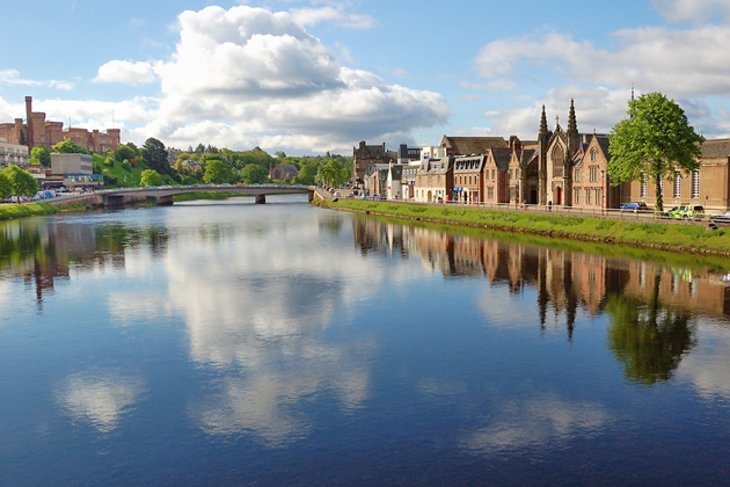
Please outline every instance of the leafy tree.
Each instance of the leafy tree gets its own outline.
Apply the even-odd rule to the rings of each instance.
[[[158,186],[162,185],[163,180],[160,174],[156,170],[152,169],[145,169],[141,174],[140,182],[141,186],[146,187]]]
[[[13,194],[12,188],[12,183],[9,178],[5,173],[5,171],[0,171],[0,198],[7,198]]]
[[[44,167],[50,167],[51,163],[50,151],[46,147],[42,145],[37,145],[31,149],[30,156],[30,163],[34,165],[40,165]]]
[[[254,184],[263,183],[268,181],[268,170],[264,167],[260,165],[256,164],[247,164],[243,169],[241,173],[241,178],[244,184]]]
[[[203,182],[210,184],[218,184],[233,182],[233,172],[231,166],[227,163],[219,159],[212,159],[207,161],[204,175],[203,176]]]
[[[15,165],[11,165],[3,170],[3,172],[10,182],[11,186],[12,194],[16,196],[33,196],[39,190],[39,185],[35,178],[28,172]]]
[[[345,167],[336,159],[329,159],[327,162],[319,166],[316,178],[316,180],[325,185],[332,186],[339,186],[349,179],[349,170]]]
[[[117,161],[130,160],[136,157],[137,153],[136,149],[129,144],[119,144],[114,152],[114,156]]]
[[[311,163],[307,163],[302,165],[299,171],[299,174],[294,178],[293,182],[296,184],[312,185],[315,184],[315,178],[317,174],[317,168],[315,164]]]
[[[63,140],[52,147],[52,152],[57,153],[74,153],[89,154],[88,150],[82,146],[70,140]]]
[[[611,159],[606,170],[614,184],[638,179],[645,173],[655,185],[657,197],[656,207],[658,211],[663,211],[662,181],[672,178],[677,171],[690,172],[698,167],[701,154],[701,144],[705,138],[696,133],[690,125],[682,108],[673,100],[660,93],[655,92],[642,95],[637,99],[629,101],[628,118],[620,121],[615,125],[609,138]]]
[[[171,173],[171,169],[168,160],[168,152],[163,143],[157,139],[151,137],[146,140],[142,150],[142,156],[149,167],[161,173]]]

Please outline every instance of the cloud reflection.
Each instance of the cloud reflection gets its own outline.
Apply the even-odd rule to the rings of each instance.
[[[75,421],[87,422],[102,433],[110,433],[118,427],[122,417],[138,400],[144,389],[144,384],[141,379],[130,377],[125,377],[112,372],[103,374],[79,374],[68,377],[56,393],[57,402],[64,408]]]
[[[610,416],[601,405],[585,402],[579,403],[569,402],[552,395],[527,400],[523,402],[509,401],[495,415],[495,419],[487,426],[468,435],[461,444],[465,449],[480,453],[509,450],[517,450],[531,447],[536,448],[557,440],[566,439],[572,436],[589,434],[598,430],[610,421]]]

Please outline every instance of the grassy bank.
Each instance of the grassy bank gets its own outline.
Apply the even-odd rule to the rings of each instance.
[[[644,248],[730,256],[730,233],[729,229],[711,230],[704,226],[632,221],[538,213],[523,211],[500,211],[476,208],[398,203],[342,199],[336,202],[330,200],[321,204],[331,208],[362,212],[420,221],[445,223],[449,224],[593,242],[614,243]]]
[[[59,209],[47,203],[25,203],[23,204],[4,204],[0,205],[0,220],[8,220],[18,218],[40,215],[44,215],[56,213]]]

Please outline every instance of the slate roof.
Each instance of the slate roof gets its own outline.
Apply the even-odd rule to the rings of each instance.
[[[441,146],[446,148],[449,153],[455,155],[486,154],[489,149],[496,147],[508,147],[510,143],[502,137],[457,137],[444,135],[442,139]]]
[[[509,164],[511,157],[511,149],[507,148],[496,147],[491,149],[493,156],[495,162],[500,171],[507,171],[509,168]]]
[[[396,181],[400,181],[402,178],[403,169],[403,165],[394,165],[390,167],[392,180]]]
[[[730,138],[725,139],[718,139],[706,140],[702,145],[701,149],[703,158],[707,159],[724,158],[730,158]]]

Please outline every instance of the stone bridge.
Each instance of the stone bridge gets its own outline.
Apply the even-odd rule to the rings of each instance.
[[[212,192],[239,193],[243,196],[254,196],[256,204],[265,204],[267,195],[288,194],[307,194],[309,202],[313,199],[316,188],[312,186],[294,185],[290,186],[278,185],[204,185],[168,186],[144,188],[134,188],[101,190],[91,194],[68,196],[54,203],[58,204],[79,203],[90,204],[107,208],[122,208],[126,206],[142,204],[153,202],[159,205],[173,205],[173,196],[189,193]]]

